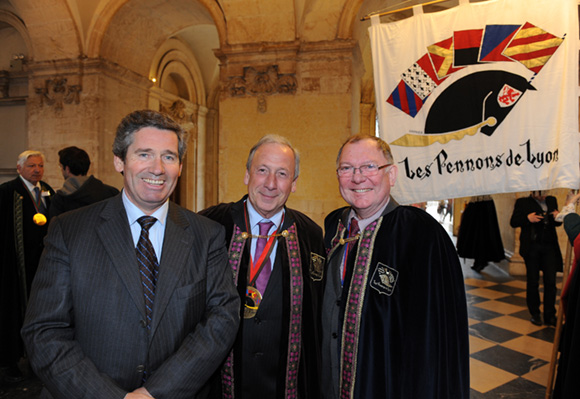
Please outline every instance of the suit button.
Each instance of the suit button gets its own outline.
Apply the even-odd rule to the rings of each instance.
[[[263,353],[261,352],[255,352],[253,355],[253,357],[258,358],[258,357],[262,357],[263,355]]]
[[[338,335],[335,331],[333,334],[332,332],[332,338],[335,339],[339,336]]]
[[[254,323],[258,325],[260,325],[262,323],[261,319],[260,319],[256,317],[254,317]]]
[[[143,365],[139,365],[137,368],[137,372],[139,373],[143,373],[145,370],[145,366]]]
[[[141,320],[140,323],[141,327],[145,328],[147,325],[146,321],[145,320]]]

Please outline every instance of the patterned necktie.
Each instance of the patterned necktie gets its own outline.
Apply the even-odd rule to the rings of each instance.
[[[360,231],[358,221],[353,217],[350,222],[349,231],[349,238],[352,237],[356,236]],[[356,240],[355,240],[348,242],[347,250],[347,254],[349,254],[356,245]]]
[[[256,287],[263,296],[271,273],[271,263],[269,255],[264,261],[264,263],[256,281]],[[257,241],[256,246],[254,257],[255,262],[261,255],[266,245],[268,239],[266,238],[259,237]],[[258,223],[260,231],[259,234],[261,236],[267,236],[270,229],[274,224],[270,221]]]
[[[46,207],[45,207],[41,197],[41,195],[39,187],[34,187],[35,197],[38,212],[39,212],[43,214],[46,214]]]
[[[347,270],[349,273],[354,266],[354,261],[352,257],[352,252],[353,248],[355,248],[357,244],[357,240],[348,241],[345,256],[344,254],[344,259],[342,267],[342,283],[344,284],[345,279],[347,275]],[[349,232],[348,237],[350,238],[355,236],[359,233],[360,229],[359,228],[358,221],[353,217],[350,222],[349,228]]]
[[[146,308],[147,326],[150,329],[155,293],[157,278],[159,270],[159,266],[155,252],[149,237],[149,230],[153,224],[158,220],[151,216],[142,216],[137,221],[142,227],[140,236],[136,248],[136,253],[138,261],[142,284]]]

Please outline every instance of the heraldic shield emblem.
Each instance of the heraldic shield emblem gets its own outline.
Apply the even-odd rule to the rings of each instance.
[[[381,294],[391,296],[394,291],[398,277],[398,271],[393,268],[381,263],[378,263],[373,274],[370,284],[370,286]]]
[[[321,281],[323,277],[324,270],[325,258],[322,256],[315,253],[311,253],[310,270],[310,276],[313,281]]]

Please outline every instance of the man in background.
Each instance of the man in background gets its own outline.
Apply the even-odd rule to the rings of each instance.
[[[556,326],[556,311],[555,307],[556,293],[556,273],[562,270],[563,262],[555,227],[560,226],[563,222],[556,222],[555,218],[558,214],[558,205],[555,196],[547,196],[541,191],[532,191],[530,196],[517,199],[513,211],[509,224],[514,228],[521,227],[519,253],[524,259],[526,270],[526,303],[531,316],[531,323],[539,326],[543,324],[550,326]],[[540,300],[539,287],[540,269],[543,273],[544,293],[543,310],[544,320],[540,310]]]
[[[355,135],[349,138],[340,149],[337,158],[337,174],[340,193],[349,206],[335,210],[325,219],[325,242],[327,249],[328,274],[326,280],[323,309],[322,374],[322,397],[330,399],[347,398],[468,399],[470,394],[467,308],[462,271],[454,246],[447,233],[438,222],[423,210],[410,206],[399,206],[389,194],[397,179],[397,169],[388,144],[374,136]]]
[[[63,177],[65,181],[62,188],[58,190],[52,199],[49,213],[51,218],[56,216],[64,212],[72,210],[100,201],[118,194],[119,192],[116,188],[105,184],[101,181],[92,175],[87,176],[91,161],[88,154],[84,150],[74,146],[61,149],[58,153],[60,165]]]
[[[22,332],[32,367],[45,386],[41,398],[192,399],[223,361],[234,340],[239,324],[239,300],[227,261],[223,227],[169,201],[181,171],[187,140],[183,128],[167,116],[156,111],[144,110],[130,113],[120,122],[113,147],[115,170],[123,174],[124,186],[121,195],[63,214],[53,220],[33,288]]]
[[[0,381],[13,382],[21,381],[24,376],[17,364],[24,354],[24,349],[19,332],[23,322],[32,282],[35,275],[43,248],[43,239],[47,232],[48,224],[48,211],[54,191],[49,185],[42,181],[44,170],[44,155],[38,151],[25,151],[19,155],[17,162],[18,177],[0,186],[0,337]]]
[[[250,151],[247,161],[244,182],[249,193],[236,203],[220,204],[200,213],[226,226],[230,264],[242,303],[241,310],[242,322],[232,353],[212,383],[211,398],[319,398],[320,370],[320,322],[324,269],[324,251],[321,228],[305,215],[285,206],[290,193],[295,191],[299,170],[299,155],[286,138],[276,135],[267,135],[258,141]]]

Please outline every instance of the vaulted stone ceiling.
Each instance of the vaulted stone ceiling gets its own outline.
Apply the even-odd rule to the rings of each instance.
[[[314,43],[339,39],[354,39],[359,43],[354,53],[355,86],[360,86],[362,102],[373,102],[371,57],[367,31],[370,22],[360,22],[362,16],[377,10],[391,10],[419,3],[421,1],[372,0],[189,0],[0,0],[0,9],[11,11],[24,22],[33,47],[32,54],[36,62],[84,57],[107,59],[143,76],[147,76],[156,52],[162,44],[171,38],[179,40],[189,48],[197,61],[207,93],[215,86],[218,72],[218,61],[213,52],[215,48],[255,43],[282,43],[287,42]],[[426,13],[457,5],[458,0],[449,0],[426,8]],[[411,12],[403,12],[382,18],[388,20],[406,18]]]

